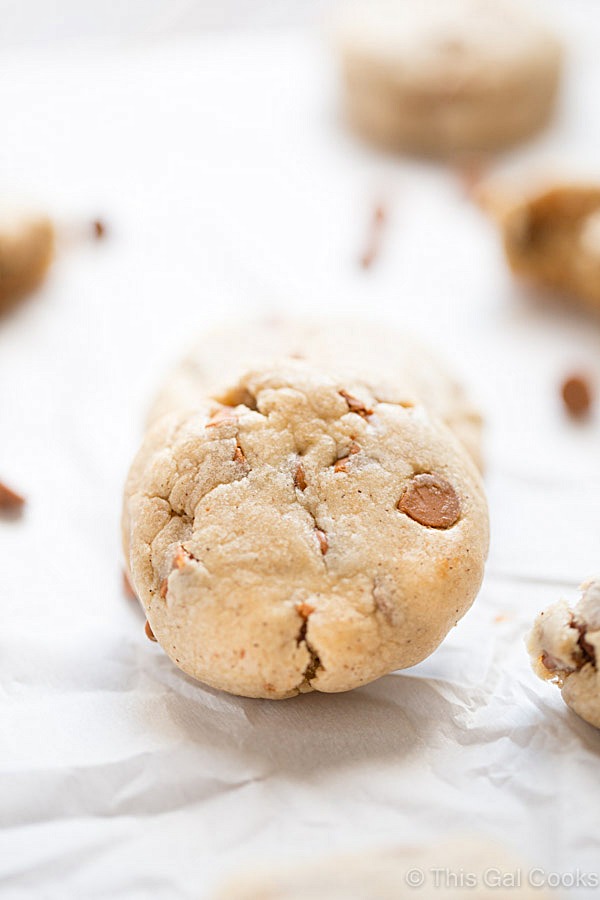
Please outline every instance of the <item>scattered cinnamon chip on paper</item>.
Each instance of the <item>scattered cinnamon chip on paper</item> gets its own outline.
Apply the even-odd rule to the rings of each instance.
[[[581,419],[587,416],[590,412],[593,402],[593,395],[591,386],[589,381],[585,376],[578,374],[573,374],[564,379],[561,388],[561,395],[566,410],[571,417]]]
[[[4,483],[0,481],[0,512],[15,513],[21,511],[25,504],[25,498]]]
[[[104,222],[100,219],[96,219],[92,224],[93,231],[95,239],[101,239],[106,236],[106,226]]]

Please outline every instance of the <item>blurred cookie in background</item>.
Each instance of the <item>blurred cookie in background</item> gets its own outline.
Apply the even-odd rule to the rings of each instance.
[[[55,231],[53,224],[49,218],[43,215],[12,214],[1,217],[0,224],[0,313],[10,308],[17,301],[31,292],[41,284],[47,273],[54,255]]]
[[[341,8],[334,29],[341,66],[345,113],[350,125],[364,137],[388,148],[435,155],[455,155],[463,152],[500,149],[532,136],[549,122],[555,107],[561,74],[562,46],[553,32],[521,6],[500,0],[355,0]]]
[[[467,896],[475,900],[491,897],[501,900],[516,898],[533,898],[547,900],[549,892],[544,889],[544,872],[540,869],[528,869],[504,847],[488,840],[465,837],[424,846],[366,850],[349,856],[335,856],[314,861],[292,864],[287,867],[277,864],[260,872],[244,872],[217,893],[215,900],[329,900],[408,900],[417,896],[458,900]]]
[[[501,190],[491,191],[484,203],[499,224],[507,260],[514,274],[527,281],[563,294],[569,301],[583,309],[600,313],[600,184],[588,183],[553,183],[516,193]]]

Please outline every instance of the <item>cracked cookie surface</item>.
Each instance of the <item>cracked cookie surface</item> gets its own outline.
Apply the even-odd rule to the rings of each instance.
[[[153,403],[149,417],[150,424],[167,412],[195,408],[200,398],[226,392],[229,385],[240,378],[244,372],[277,361],[287,365],[290,360],[302,360],[328,375],[343,378],[360,378],[380,401],[409,404],[423,403],[449,426],[468,449],[478,466],[482,468],[481,432],[482,420],[461,386],[445,369],[438,359],[407,334],[395,328],[362,321],[325,319],[313,320],[287,318],[238,324],[203,335],[193,350],[170,374]]]
[[[125,492],[123,539],[135,589],[145,608],[152,632],[170,657],[188,674],[210,685],[244,696],[282,698],[310,690],[342,691],[364,684],[397,668],[412,666],[431,653],[471,604],[480,586],[488,542],[487,511],[480,476],[470,457],[451,432],[421,406],[408,407],[378,400],[360,378],[342,380],[325,375],[300,360],[249,372],[201,408],[165,416],[149,431],[131,470]],[[435,495],[427,496],[428,483],[419,487],[419,512],[427,510],[425,525],[402,509],[410,483],[424,475],[434,475]]]
[[[600,673],[597,668],[600,657],[600,577],[581,586],[582,596],[574,610],[563,599],[538,615],[528,639],[528,648],[534,670],[541,679],[554,681],[560,688],[563,698],[569,707],[582,718],[600,729]]]

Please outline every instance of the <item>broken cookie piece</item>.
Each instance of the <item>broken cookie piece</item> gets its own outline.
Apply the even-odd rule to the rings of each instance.
[[[524,196],[489,203],[496,206],[497,216],[502,232],[505,253],[510,266],[515,274],[531,282],[560,292],[580,307],[600,313],[600,186],[588,184],[558,184],[531,192]]]
[[[411,666],[430,655],[472,603],[481,582],[488,543],[488,517],[481,479],[466,449],[427,408],[382,401],[359,375],[346,379],[299,360],[278,361],[246,371],[226,389],[233,400],[252,395],[254,409],[242,403],[229,408],[230,415],[215,421],[213,395],[189,409],[164,416],[149,432],[132,467],[125,490],[123,522],[124,549],[134,585],[156,639],[173,661],[192,677],[211,686],[243,696],[281,699],[312,690],[330,692],[349,690],[395,670]],[[236,448],[243,448],[243,463]]]
[[[582,598],[573,610],[563,599],[539,614],[529,636],[527,644],[534,670],[541,679],[554,681],[560,688],[563,698],[569,707],[581,717],[594,726],[600,729],[600,674],[597,667],[600,656],[600,577],[581,586]]]
[[[52,260],[54,249],[54,228],[49,218],[41,217],[13,216],[0,222],[0,312],[6,310],[19,299],[32,291],[43,281]]]

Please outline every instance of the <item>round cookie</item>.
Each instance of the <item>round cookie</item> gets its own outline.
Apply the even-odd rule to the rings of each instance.
[[[528,640],[528,648],[534,670],[541,679],[554,681],[561,689],[563,698],[569,707],[582,718],[594,726],[600,729],[600,673],[597,666],[600,658],[600,577],[583,585],[581,599],[573,611],[563,599],[538,615]]]
[[[352,126],[365,137],[389,148],[446,156],[465,151],[491,151],[527,138],[547,124],[554,109],[561,67],[561,48],[555,36],[522,8],[502,0],[361,0],[348,5],[336,29],[341,64],[346,116]]]
[[[333,377],[350,378],[359,377],[381,401],[422,403],[450,427],[466,447],[478,466],[482,469],[482,420],[460,385],[447,372],[439,361],[410,337],[394,328],[361,321],[325,319],[318,321],[291,318],[283,320],[272,319],[235,325],[202,336],[192,351],[171,373],[155,399],[149,415],[149,424],[168,412],[194,408],[202,397],[221,394],[246,371],[280,360],[285,366],[291,360],[302,360]]]
[[[346,856],[339,856],[293,863],[286,866],[276,863],[259,871],[241,874],[218,891],[215,900],[414,900],[414,896],[435,897],[444,900],[463,900],[466,896],[473,900],[527,898],[531,900],[548,900],[549,892],[527,883],[527,879],[519,877],[527,870],[522,861],[502,846],[487,840],[464,837],[426,846],[373,849]]]
[[[246,373],[223,394],[192,411],[164,415],[148,433],[131,470],[125,490],[123,537],[134,588],[145,608],[152,632],[170,657],[189,675],[210,685],[239,695],[280,699],[311,690],[333,692],[351,689],[399,668],[411,667],[430,654],[469,608],[480,586],[488,545],[488,517],[480,476],[470,457],[451,432],[422,406],[380,401],[360,378],[339,380],[296,360]]]
[[[54,229],[50,220],[43,217],[23,217],[13,216],[0,222],[0,311],[6,309],[22,296],[30,292],[42,282],[52,260],[54,247]]]

